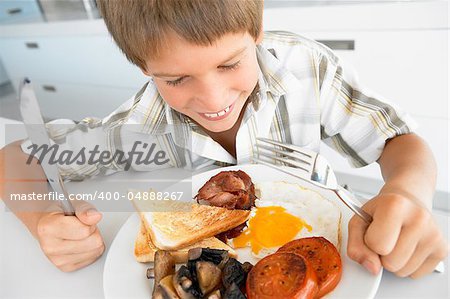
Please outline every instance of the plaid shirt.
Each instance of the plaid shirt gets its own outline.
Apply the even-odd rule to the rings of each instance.
[[[287,32],[266,32],[264,42],[257,47],[257,56],[260,69],[258,83],[244,114],[236,139],[236,159],[187,117],[171,109],[160,96],[153,82],[149,82],[129,100],[104,119],[87,118],[77,124],[66,120],[56,120],[47,124],[51,139],[63,148],[77,151],[84,147],[91,150],[96,144],[99,150],[113,153],[117,150],[128,152],[136,140],[156,144],[156,149],[165,151],[171,162],[164,165],[144,165],[132,164],[132,170],[145,171],[168,167],[183,167],[194,170],[213,164],[224,166],[249,162],[255,151],[254,146],[257,137],[264,137],[305,147],[319,152],[321,140],[346,157],[356,167],[364,166],[377,160],[381,154],[387,139],[410,132],[415,125],[409,116],[360,84],[352,71],[344,65],[330,49],[312,40]],[[124,166],[114,162],[107,165],[96,163],[75,164],[59,166],[63,177],[74,180],[79,180],[99,174],[107,174],[122,170]]]

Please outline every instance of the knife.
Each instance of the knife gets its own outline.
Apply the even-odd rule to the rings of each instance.
[[[23,120],[28,136],[32,143],[38,146],[46,146],[50,147],[51,145],[36,96],[29,79],[25,78],[21,83],[19,96],[20,100],[20,109]],[[56,165],[49,163],[49,154],[43,156],[43,157],[40,161],[42,167],[50,185],[56,194],[63,194],[64,198],[60,201],[65,215],[68,216],[75,216],[75,211],[71,203],[63,181],[59,171]]]

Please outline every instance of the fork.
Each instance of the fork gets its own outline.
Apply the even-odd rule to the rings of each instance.
[[[307,181],[321,188],[334,191],[343,203],[368,224],[372,223],[372,217],[362,209],[360,205],[354,202],[348,194],[340,189],[335,175],[328,161],[322,156],[315,152],[291,144],[287,144],[265,138],[257,138],[257,141],[261,142],[256,144],[256,151],[258,158],[252,157],[255,162],[265,165]],[[271,159],[284,163],[292,168],[281,167],[275,164]],[[270,159],[266,161],[258,157],[264,157]],[[304,173],[300,176],[299,171]],[[271,146],[265,145],[270,144]]]
[[[334,191],[343,203],[368,224],[372,222],[372,216],[363,210],[359,204],[355,203],[351,197],[345,192],[340,189],[335,175],[328,161],[322,156],[315,152],[295,145],[283,143],[265,138],[257,138],[257,141],[262,142],[261,144],[257,142],[256,147],[256,152],[258,157],[263,157],[271,159],[267,161],[253,156],[253,161],[262,164],[309,182],[321,188]],[[445,267],[443,261],[439,262],[434,271],[440,273],[445,272]],[[275,164],[272,159],[286,164],[292,167],[282,167]],[[265,145],[270,144],[271,146]]]

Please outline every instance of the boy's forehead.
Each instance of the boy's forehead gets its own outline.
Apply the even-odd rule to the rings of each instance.
[[[250,47],[256,44],[250,34],[246,33],[230,33],[223,36],[209,45],[201,45],[195,44],[186,40],[174,33],[168,34],[166,38],[165,46],[159,52],[157,57],[147,60],[147,65],[152,74],[165,75],[170,74],[179,69],[185,66],[192,66],[192,63],[204,65],[210,64],[215,65],[226,63],[243,53]]]

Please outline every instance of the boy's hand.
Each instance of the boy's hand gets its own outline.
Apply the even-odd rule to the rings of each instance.
[[[421,203],[396,193],[382,193],[365,204],[363,209],[373,216],[373,221],[369,226],[357,216],[352,217],[349,223],[349,236],[347,252],[349,257],[367,268],[374,275],[380,271],[381,266],[401,277],[409,276],[413,278],[418,278],[433,271],[437,264],[448,255],[448,245],[428,209]]]
[[[96,225],[101,220],[102,216],[93,206],[85,202],[74,202],[74,207],[76,211],[76,216],[65,216],[61,209],[58,207],[52,211],[43,214],[38,221],[36,236],[44,253],[53,264],[63,272],[70,272],[84,267],[92,263],[96,260],[103,254],[105,247],[102,237]]]

